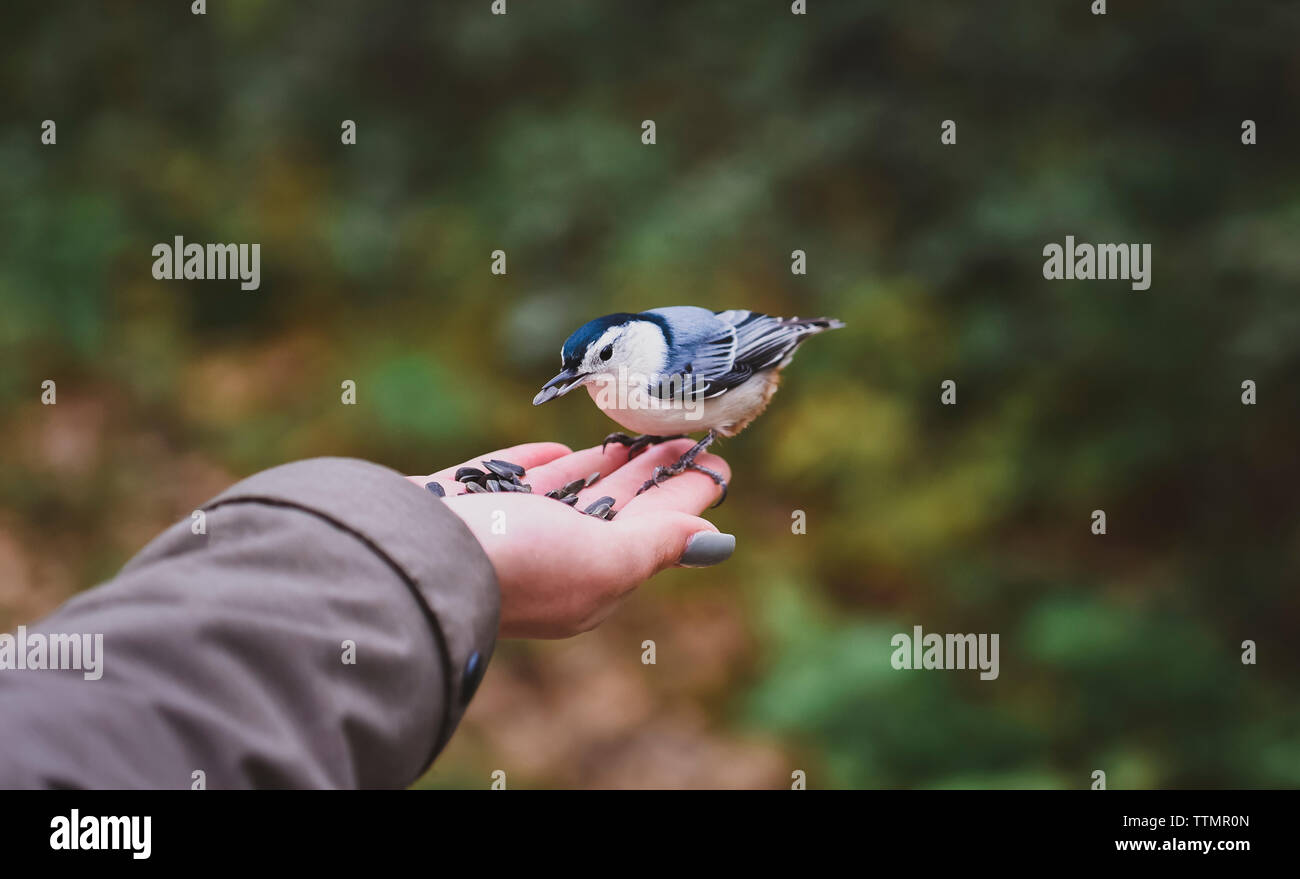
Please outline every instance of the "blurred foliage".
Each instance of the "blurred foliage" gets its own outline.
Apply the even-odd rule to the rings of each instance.
[[[800,18],[784,3],[511,2],[503,19],[487,3],[214,1],[201,19],[183,3],[6,3],[0,72],[0,433],[0,604],[12,626],[112,572],[158,530],[237,477],[303,455],[348,454],[423,473],[487,449],[540,438],[589,445],[610,426],[578,397],[535,410],[529,403],[568,331],[594,314],[684,303],[842,317],[850,326],[803,349],[767,416],[723,448],[736,478],[718,525],[739,535],[738,556],[718,570],[666,574],[603,629],[568,644],[504,644],[461,733],[425,783],[478,786],[503,765],[518,784],[773,784],[804,768],[811,786],[1085,786],[1103,768],[1112,787],[1300,785],[1298,538],[1300,174],[1296,167],[1300,11],[1292,4],[1123,2],[1094,17],[1087,3],[817,2]],[[176,235],[198,242],[261,242],[263,287],[247,294],[230,282],[154,282],[149,248]],[[1082,241],[1151,242],[1154,284],[1141,294],[1121,282],[1043,282],[1041,248],[1070,234]],[[893,671],[888,638],[919,623],[929,632],[1001,632],[1001,677]],[[637,644],[656,637],[661,664],[640,666]],[[938,405],[939,382],[957,380],[959,406]],[[41,407],[39,385],[56,378],[60,405]],[[958,121],[958,146],[939,145],[941,120]],[[1239,663],[1241,640],[1259,642],[1259,666]],[[358,381],[358,406],[339,405],[340,382]],[[792,249],[808,251],[809,275],[789,274]],[[1259,383],[1259,406],[1239,404],[1244,378]],[[38,144],[45,118],[58,121],[58,146]],[[358,145],[339,144],[341,120],[357,120]],[[1109,535],[1089,534],[1094,508],[1108,511]],[[1257,120],[1259,145],[1240,145],[1244,118]],[[488,273],[494,249],[508,251],[509,274]],[[790,534],[791,510],[808,512],[808,534]],[[658,145],[639,143],[645,118],[657,120]]]

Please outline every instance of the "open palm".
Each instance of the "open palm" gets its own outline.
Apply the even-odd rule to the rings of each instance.
[[[501,637],[561,638],[588,630],[609,616],[632,590],[659,571],[683,562],[716,563],[729,555],[735,541],[698,515],[718,499],[721,488],[702,473],[688,472],[640,495],[635,493],[651,476],[656,466],[673,464],[693,443],[689,440],[675,440],[652,447],[629,462],[627,448],[612,444],[605,450],[598,446],[574,452],[560,443],[538,442],[495,451],[426,476],[407,477],[422,486],[434,480],[445,490],[447,506],[467,524],[491,560],[501,585]],[[532,493],[499,492],[462,495],[453,475],[460,466],[480,466],[483,459],[505,460],[527,469],[523,481],[532,486]],[[543,496],[547,492],[594,473],[601,473],[600,481],[580,491],[576,509]],[[609,522],[580,512],[586,505],[604,496],[613,497],[617,518]],[[705,453],[698,461],[729,479],[730,471],[725,460]],[[689,542],[692,552],[684,561]]]

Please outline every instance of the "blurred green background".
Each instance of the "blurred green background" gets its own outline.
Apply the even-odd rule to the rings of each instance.
[[[726,566],[658,577],[599,631],[562,643],[503,643],[460,731],[421,787],[485,787],[500,768],[513,786],[785,787],[800,768],[812,787],[1088,786],[1099,768],[1112,788],[1300,786],[1300,417],[1300,246],[1298,7],[1264,2],[1111,2],[1108,16],[1090,15],[1090,2],[827,2],[796,18],[786,2],[611,3],[510,0],[507,17],[490,16],[488,3],[210,1],[204,18],[178,3],[6,2],[0,37],[0,625],[11,629],[111,574],[153,535],[240,476],[302,456],[355,455],[420,474],[488,449],[541,438],[588,446],[612,427],[583,398],[532,408],[566,333],[595,314],[676,304],[839,316],[849,327],[803,348],[767,415],[721,448],[736,476],[715,522],[740,542]],[[1070,234],[1083,241],[1152,243],[1153,285],[1042,280],[1042,246]],[[1000,632],[1001,676],[892,670],[889,638],[916,625],[928,632]],[[151,247],[177,235],[193,242],[261,242],[263,283],[153,281]],[[939,405],[942,380],[958,382],[958,406]],[[58,122],[58,145],[40,146],[41,120]],[[1240,144],[1242,119],[1258,122],[1259,145]],[[58,405],[39,404],[43,380],[58,381]],[[1240,663],[1242,640],[1259,643],[1259,665]],[[508,252],[508,275],[489,273],[491,251]],[[339,404],[342,380],[357,381],[357,406]],[[942,120],[957,121],[958,145],[940,145]],[[790,274],[793,249],[807,250],[808,275]],[[1258,382],[1259,405],[1240,404],[1244,379]],[[358,145],[340,144],[342,120],[357,121]],[[658,144],[641,145],[641,120],[657,121]],[[1089,533],[1096,508],[1108,512],[1108,535]],[[657,641],[658,664],[640,664],[644,639]],[[807,534],[791,534],[792,511],[807,512]]]

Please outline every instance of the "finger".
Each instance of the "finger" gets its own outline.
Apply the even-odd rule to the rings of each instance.
[[[656,487],[651,487],[641,494],[631,497],[624,506],[616,506],[621,515],[638,516],[647,513],[674,511],[698,514],[712,506],[721,496],[722,489],[711,477],[698,471],[688,470],[680,475],[666,479]],[[731,473],[729,466],[723,458],[707,453],[702,453],[694,459],[698,464],[720,474],[724,479],[730,481]]]
[[[442,482],[452,482],[456,471],[462,467],[469,466],[483,469],[482,461],[490,459],[503,460],[523,467],[526,471],[567,455],[572,454],[571,450],[563,444],[551,442],[534,442],[502,449],[478,456],[462,463],[436,472],[425,479],[425,481],[436,480]]]
[[[551,461],[528,472],[522,479],[533,487],[533,493],[542,494],[598,472],[604,477],[616,472],[627,463],[627,448],[612,442],[604,451],[598,446],[578,451]],[[596,487],[605,482],[603,477]]]
[[[578,505],[580,509],[602,496],[615,497],[614,509],[620,509],[634,496],[636,492],[653,474],[655,467],[671,465],[694,445],[694,441],[687,439],[669,441],[648,447],[645,451],[596,484],[579,493]]]
[[[630,588],[668,568],[684,564],[699,566],[716,564],[728,558],[735,549],[734,536],[719,533],[717,528],[706,520],[686,513],[659,511],[639,517],[633,523],[616,520],[612,524],[625,568],[633,577]]]

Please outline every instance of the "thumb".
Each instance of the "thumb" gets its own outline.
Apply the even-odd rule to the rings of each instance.
[[[665,511],[631,517],[624,523],[614,522],[635,529],[636,538],[633,543],[634,563],[643,580],[672,566],[703,567],[721,563],[733,554],[736,543],[734,535],[722,533],[709,521],[686,513]]]

